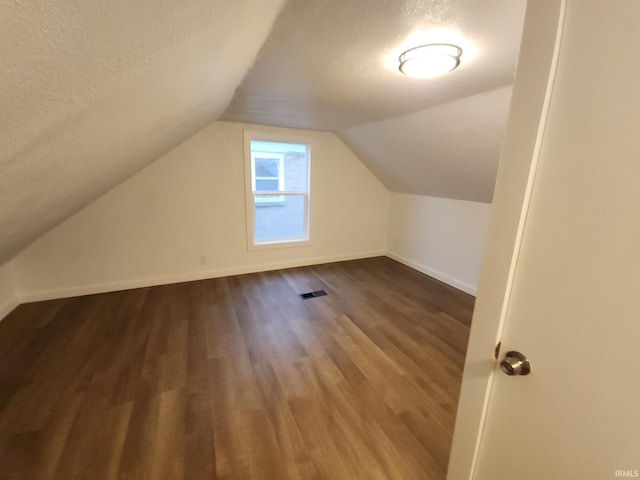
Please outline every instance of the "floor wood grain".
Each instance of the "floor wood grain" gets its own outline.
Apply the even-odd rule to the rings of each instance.
[[[385,257],[367,259],[21,305],[0,323],[0,479],[189,479],[368,479],[444,479],[451,440],[473,303],[473,298]],[[302,301],[297,293],[325,289],[329,295]]]

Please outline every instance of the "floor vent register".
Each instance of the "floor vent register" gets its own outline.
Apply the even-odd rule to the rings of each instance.
[[[318,290],[316,291],[299,294],[300,298],[304,299],[317,298],[315,297],[326,296],[327,292],[323,290]]]

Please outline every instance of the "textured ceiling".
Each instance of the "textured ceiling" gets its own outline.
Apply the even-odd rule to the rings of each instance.
[[[283,0],[112,0],[69,0],[57,2],[8,0],[0,4],[0,264],[45,231],[220,116],[259,51],[282,7]]]
[[[512,84],[519,47],[526,0],[289,0],[254,65],[235,94],[232,102],[223,116],[225,120],[335,131],[417,111],[507,85]],[[462,63],[458,69],[443,77],[428,80],[410,79],[397,71],[397,58],[401,51],[420,41],[456,43],[463,48]]]
[[[512,87],[506,86],[410,114],[346,129],[339,133],[340,137],[392,191],[489,203],[492,199],[500,153],[508,116]]]
[[[252,68],[242,82],[222,118],[233,121],[334,131],[378,177],[391,191],[491,203],[503,135],[506,124],[526,5],[526,0],[403,0],[290,0],[283,10]],[[398,72],[397,57],[406,49],[424,43],[455,43],[463,49],[460,67],[447,75],[431,79],[412,79]]]

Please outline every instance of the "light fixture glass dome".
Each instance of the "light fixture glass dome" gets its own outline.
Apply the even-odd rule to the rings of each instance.
[[[416,47],[408,50],[401,54],[399,58],[399,70],[403,73],[409,76],[419,78],[433,78],[444,74],[457,68],[460,63],[460,57],[462,53],[462,49],[456,45],[448,44],[429,44]]]

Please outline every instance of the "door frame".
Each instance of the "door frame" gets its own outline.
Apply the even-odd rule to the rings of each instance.
[[[508,124],[499,167],[492,207],[492,213],[464,368],[462,385],[447,477],[448,480],[472,480],[486,418],[486,414],[496,368],[495,348],[500,340],[508,310],[513,280],[517,265],[550,104],[553,90],[562,37],[567,0],[534,0],[527,3],[520,54],[515,79]]]

